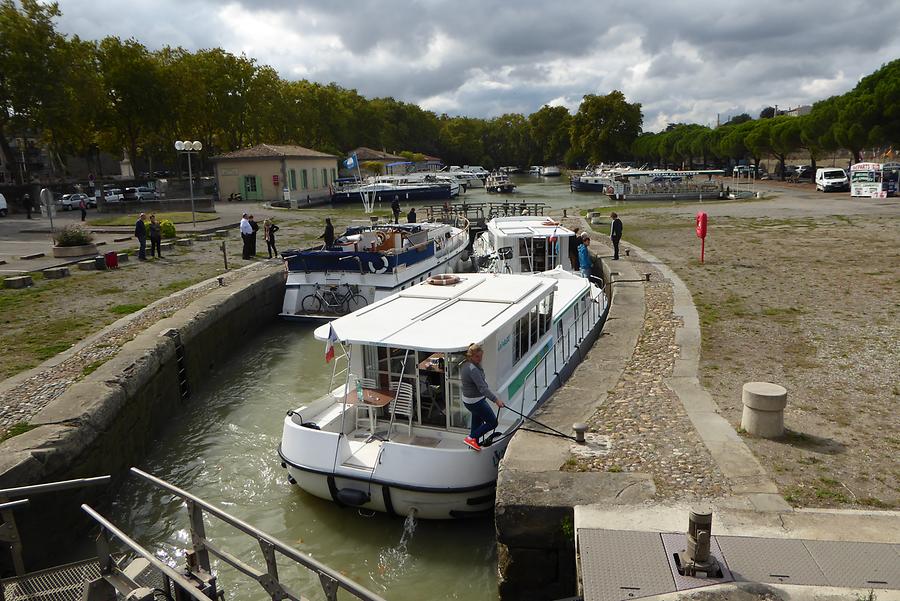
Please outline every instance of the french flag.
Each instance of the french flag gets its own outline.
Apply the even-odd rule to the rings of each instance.
[[[334,345],[338,340],[337,334],[336,333],[331,325],[329,325],[329,333],[328,337],[326,341],[325,354],[326,363],[328,363],[334,359],[335,354]]]

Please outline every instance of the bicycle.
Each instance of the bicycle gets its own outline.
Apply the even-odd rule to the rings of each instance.
[[[330,286],[323,291],[321,285],[316,284],[314,292],[304,297],[301,302],[301,310],[307,314],[336,314],[341,315],[353,312],[367,305],[368,301],[360,294],[354,291],[352,287],[347,286],[346,293],[338,293],[339,286]]]

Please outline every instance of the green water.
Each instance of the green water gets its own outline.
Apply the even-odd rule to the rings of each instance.
[[[197,495],[334,568],[389,600],[454,599],[485,601],[497,599],[496,552],[492,519],[446,522],[418,521],[414,532],[404,535],[404,520],[381,515],[366,516],[309,495],[290,485],[277,453],[284,413],[322,395],[330,384],[330,369],[325,365],[323,343],[312,338],[313,326],[276,321],[239,348],[199,393],[195,394],[159,437],[153,453],[138,467]],[[132,478],[123,486],[112,509],[112,520],[172,565],[183,562],[183,549],[190,543],[186,510],[181,503]],[[570,193],[567,178],[513,177],[520,189],[514,200],[543,201],[555,208],[598,205],[606,196]],[[260,569],[265,565],[256,543],[214,520],[206,524],[210,538]],[[262,588],[223,565],[216,564],[222,582],[231,599],[267,598]],[[323,598],[314,576],[284,563],[279,567],[283,580],[312,599]],[[499,198],[476,189],[466,193],[470,202]]]

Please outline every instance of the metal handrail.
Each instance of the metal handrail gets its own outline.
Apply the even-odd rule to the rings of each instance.
[[[111,572],[115,565],[109,553],[108,535],[112,535],[123,543],[133,551],[148,561],[157,569],[182,588],[195,599],[199,601],[214,601],[181,574],[163,562],[157,559],[155,555],[141,546],[87,504],[82,504],[81,508],[101,526],[101,536],[98,540],[98,557],[100,561],[101,571],[105,575]]]
[[[4,489],[0,489],[0,499],[8,498],[52,492],[93,485],[108,484],[112,476],[106,475],[97,477],[76,479],[49,483]]]
[[[290,598],[299,599],[288,592],[277,580],[277,569],[274,559],[275,550],[318,575],[327,599],[335,601],[338,587],[365,601],[384,601],[381,597],[366,589],[356,582],[312,558],[196,496],[136,468],[132,467],[130,472],[155,485],[181,498],[187,502],[190,515],[193,544],[202,569],[210,571],[209,552],[226,561],[236,559],[212,546],[205,536],[202,512],[203,510],[225,522],[234,528],[256,539],[266,555],[268,573],[252,572],[248,574],[254,576],[274,599]]]

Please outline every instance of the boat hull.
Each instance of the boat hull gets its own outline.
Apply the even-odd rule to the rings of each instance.
[[[402,190],[378,190],[374,192],[376,202],[390,202],[396,197],[402,201],[412,201],[448,199],[452,197],[451,188],[448,184],[448,186],[438,186],[406,189]],[[358,191],[340,191],[333,194],[331,198],[332,203],[360,202],[362,194]],[[372,191],[367,193],[371,195]]]
[[[612,187],[607,183],[587,182],[583,181],[578,178],[573,178],[570,182],[570,187],[572,191],[579,192],[607,193],[607,189]]]

